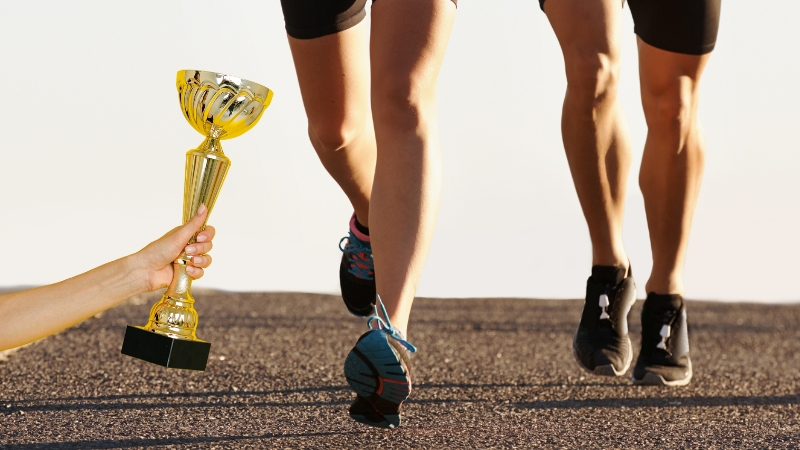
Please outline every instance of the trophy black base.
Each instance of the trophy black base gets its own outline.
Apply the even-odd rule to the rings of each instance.
[[[181,339],[176,339],[146,330],[140,327],[127,326],[121,353],[133,357],[168,368],[204,371],[207,365],[211,344],[204,341],[196,341]]]

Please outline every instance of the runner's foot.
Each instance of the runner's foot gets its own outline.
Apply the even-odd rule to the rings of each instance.
[[[642,325],[642,346],[634,368],[632,380],[635,384],[652,385],[684,386],[688,384],[692,377],[692,368],[689,356],[689,347],[686,309],[681,295],[674,294],[668,295],[649,293],[643,307],[641,315]]]
[[[417,351],[415,347],[404,339],[401,333],[392,327],[382,303],[377,296],[378,304],[374,306],[374,315],[370,316],[367,323],[370,331],[361,336],[355,346],[346,358],[344,370],[347,382],[358,395],[349,412],[351,417],[358,422],[377,427],[394,428],[401,425],[401,406],[410,394],[412,386],[408,353]],[[385,320],[378,315],[378,305],[381,309]]]
[[[592,276],[588,279],[585,302],[580,323],[573,342],[574,355],[581,367],[597,375],[612,376],[621,376],[629,369],[632,359],[632,349],[628,333],[627,316],[636,299],[636,289],[631,270],[623,267],[605,266],[592,266]]]
[[[343,300],[349,312],[357,316],[366,317],[372,312],[372,308],[376,295],[376,287],[374,275],[374,267],[370,239],[369,235],[359,231],[356,221],[356,214],[352,215],[349,226],[349,235],[341,239],[339,246],[343,254],[340,266],[340,284]]]

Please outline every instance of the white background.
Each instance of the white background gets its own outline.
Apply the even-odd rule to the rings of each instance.
[[[338,292],[338,241],[346,232],[351,206],[319,163],[307,140],[305,120],[278,1],[135,1],[0,1],[0,72],[3,76],[0,121],[0,287],[51,283],[134,251],[180,222],[185,152],[203,140],[180,115],[174,81],[177,69],[217,70],[257,81],[275,90],[275,100],[255,129],[223,145],[234,163],[210,222],[219,229],[212,268],[197,286],[234,290]],[[445,184],[439,224],[419,290],[419,296],[580,298],[590,269],[589,239],[563,154],[559,126],[565,80],[559,46],[536,0],[485,1],[462,0],[440,80],[440,127],[445,165]],[[800,1],[777,0],[766,6],[750,2],[725,2],[717,48],[704,77],[700,113],[708,147],[707,168],[686,264],[686,287],[689,298],[758,301],[796,301],[800,260],[800,180],[800,78]],[[624,11],[622,98],[638,162],[646,131],[640,105],[633,26],[627,6]],[[635,162],[631,175],[624,239],[642,289],[651,265],[649,245]]]

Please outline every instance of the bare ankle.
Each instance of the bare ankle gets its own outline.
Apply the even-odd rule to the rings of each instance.
[[[659,279],[652,274],[645,287],[647,293],[653,293],[665,295],[672,294],[678,294],[682,296],[684,295],[684,288],[682,280],[677,280],[668,278],[663,278]]]

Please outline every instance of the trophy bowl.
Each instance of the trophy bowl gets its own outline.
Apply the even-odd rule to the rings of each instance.
[[[182,70],[177,73],[176,83],[179,94],[179,100],[184,116],[191,125],[204,136],[221,140],[236,137],[244,133],[258,122],[264,109],[268,107],[273,97],[273,92],[263,85],[244,79],[216,72],[196,70]]]

